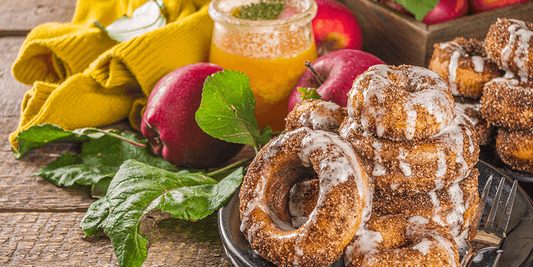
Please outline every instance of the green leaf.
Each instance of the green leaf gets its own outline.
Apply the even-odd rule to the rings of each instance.
[[[102,225],[105,233],[109,236],[120,266],[141,266],[147,257],[147,250],[148,238],[141,234],[141,219],[151,211],[155,209],[168,213],[175,218],[190,220],[199,220],[211,214],[227,202],[241,183],[244,170],[240,167],[219,182],[199,172],[193,173],[187,171],[171,172],[157,168],[132,160],[128,160],[122,165],[110,184],[105,198],[109,206],[109,213],[104,223],[99,223],[94,220],[87,220],[87,226]],[[95,212],[101,211],[102,207],[94,207]],[[93,232],[90,226],[89,233]],[[93,215],[87,215],[91,219]]]
[[[89,186],[96,184],[103,178],[112,178],[126,160],[133,159],[167,170],[178,170],[176,166],[169,163],[162,158],[151,154],[147,148],[143,148],[109,135],[105,135],[97,139],[91,139],[87,142],[83,143],[81,153],[77,155],[72,155],[67,153],[33,174],[44,178],[58,186],[71,186],[76,183]],[[138,138],[135,134],[127,131],[120,133],[114,129],[111,133],[140,144],[147,144],[146,140]]]
[[[149,1],[144,4],[135,10],[133,12],[131,17],[124,15],[106,27],[104,28],[98,21],[94,21],[95,26],[107,33],[110,38],[118,42],[124,42],[149,32],[165,26],[167,21],[163,14],[164,8],[163,1],[159,0],[155,1]]]
[[[438,4],[439,0],[422,0],[424,1],[416,0],[392,0],[396,2],[397,2],[403,6],[409,11],[414,14],[416,20],[420,21]]]
[[[201,104],[195,115],[197,123],[203,131],[216,138],[235,143],[248,144],[258,148],[263,144],[266,139],[270,139],[271,130],[267,129],[259,130],[257,122],[255,118],[255,100],[249,84],[249,79],[245,74],[235,71],[224,70],[216,73],[206,79],[203,90]]]
[[[103,227],[102,225],[104,221],[105,221],[109,214],[109,205],[106,198],[104,197],[97,200],[91,204],[80,224],[80,225],[84,232],[86,237],[94,235]]]
[[[302,94],[299,96],[304,100],[313,99],[317,99],[321,100],[322,98],[318,93],[315,88],[310,88],[298,87],[297,91]]]
[[[20,158],[33,149],[41,147],[51,143],[69,142],[78,141],[85,141],[94,138],[98,138],[104,135],[96,129],[90,128],[80,129],[72,131],[68,131],[64,130],[58,126],[50,124],[45,124],[41,125],[33,126],[19,133],[17,137],[18,143],[18,150],[12,149],[12,151],[16,158]]]

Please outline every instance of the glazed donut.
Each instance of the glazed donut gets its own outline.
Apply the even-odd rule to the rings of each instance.
[[[478,189],[478,182],[479,170],[474,168],[466,178],[445,188],[430,192],[411,195],[403,195],[387,194],[376,189],[373,194],[372,217],[379,217],[387,215],[402,214],[408,217],[415,216],[421,216],[429,220],[436,222],[440,225],[448,228],[460,250],[465,250],[467,246],[467,242],[475,235],[475,229],[470,229],[470,225],[474,219],[479,200]],[[305,223],[315,206],[318,198],[319,190],[319,183],[317,179],[313,179],[295,184],[291,189],[289,209],[291,214],[292,224],[296,227]]]
[[[507,72],[506,76],[510,78],[515,75],[519,76],[524,83],[527,79],[533,80],[533,23],[511,19],[499,18],[496,23],[491,26],[484,41],[484,47],[487,53],[499,67],[501,69]]]
[[[461,111],[471,119],[474,125],[477,139],[479,145],[488,145],[492,139],[493,134],[494,130],[494,126],[484,118],[483,117],[480,110],[481,106],[479,102],[475,103],[469,102],[458,102],[456,99],[456,109]]]
[[[502,127],[514,130],[526,129],[533,129],[533,81],[529,81],[525,83],[519,81],[516,79],[497,78],[485,84],[482,98],[481,99],[481,112],[484,118],[492,124],[496,126]]]
[[[286,116],[286,125],[285,127],[286,131],[291,131],[301,127],[307,127],[316,130],[323,130],[336,133],[338,134],[338,130],[342,122],[346,116],[346,112],[344,108],[332,102],[321,100],[313,99],[311,100],[306,100],[300,103],[297,103],[293,110]]]
[[[394,214],[403,214],[406,216],[421,216],[448,228],[460,250],[465,250],[467,246],[467,242],[475,235],[475,229],[470,229],[470,225],[474,219],[479,200],[478,185],[479,170],[474,167],[466,178],[449,186],[449,187],[426,193],[422,193],[411,195],[407,195],[387,194],[376,189],[374,192],[373,203],[372,216],[382,216]]]
[[[432,221],[420,216],[407,217],[400,215],[390,215],[371,219],[365,226],[364,230],[357,233],[354,239],[346,249],[345,256],[345,264],[350,267],[361,266],[423,266],[427,267],[438,266],[459,266],[459,254],[454,240],[445,227],[443,227]]]
[[[499,127],[496,139],[496,149],[499,156],[503,162],[514,169],[530,173],[533,173],[533,129],[527,130],[510,131]]]
[[[411,140],[418,140],[430,137],[442,131],[453,119],[454,100],[448,85],[438,74],[428,69],[421,67],[405,65],[400,66],[374,65],[356,78],[348,95],[348,103],[347,107],[349,116],[353,118],[356,124],[365,131],[376,136],[396,141]]]
[[[382,191],[393,194],[413,194],[427,192],[444,188],[466,177],[478,160],[479,148],[475,134],[475,130],[471,120],[459,110],[455,110],[456,115],[451,124],[438,135],[424,140],[413,142],[397,142],[367,134],[360,128],[354,126],[350,116],[346,118],[340,129],[340,136],[351,143],[362,160],[367,172],[372,176],[374,187]]]
[[[241,230],[247,238],[252,248],[264,258],[279,266],[297,265],[302,266],[327,266],[342,257],[344,249],[364,222],[370,217],[372,190],[369,179],[350,144],[332,133],[321,131],[313,131],[305,126],[278,136],[261,149],[250,165],[239,193],[240,205]],[[316,177],[320,182],[320,193],[317,204],[308,221],[297,229],[291,225],[288,207],[289,191],[293,184]]]
[[[487,56],[484,50],[482,42],[476,39],[467,39],[459,37],[451,41],[434,44],[434,50],[428,68],[436,72],[448,82],[452,91],[453,95],[469,97],[475,99],[481,97],[484,84],[492,79],[500,76],[500,70],[497,64],[490,60],[486,60]]]

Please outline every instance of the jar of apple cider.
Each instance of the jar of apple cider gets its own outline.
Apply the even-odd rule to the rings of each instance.
[[[316,14],[317,6],[314,0],[213,0],[209,6],[209,13],[214,22],[214,30],[209,57],[209,61],[228,70],[236,70],[248,75],[256,103],[255,115],[260,129],[267,125],[271,127],[275,132],[283,130],[289,96],[305,68],[304,61],[314,61],[317,57],[311,22]]]

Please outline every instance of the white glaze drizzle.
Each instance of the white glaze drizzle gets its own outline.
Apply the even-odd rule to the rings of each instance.
[[[474,65],[474,71],[478,73],[482,73],[484,69],[484,65],[485,61],[482,56],[472,56],[471,58]]]
[[[453,95],[458,95],[456,77],[457,79],[457,70],[459,63],[459,59],[462,57],[470,57],[474,66],[474,71],[478,73],[483,73],[485,60],[480,56],[475,55],[473,56],[468,55],[463,47],[456,42],[451,41],[440,44],[440,48],[443,49],[448,48],[452,49],[452,54],[449,61],[448,68],[448,82],[452,91]]]
[[[402,70],[393,70],[387,65],[374,65],[365,72],[357,77],[348,95],[349,106],[356,104],[364,105],[360,118],[361,127],[366,131],[369,129],[369,119],[372,118],[377,122],[376,128],[378,137],[383,132],[384,126],[383,115],[388,112],[385,108],[381,108],[370,103],[372,99],[383,100],[384,96],[383,91],[386,87],[397,86],[404,88],[415,88],[414,92],[410,93],[410,97],[403,102],[403,110],[406,114],[405,129],[405,135],[406,139],[411,140],[414,136],[417,117],[415,106],[426,109],[429,114],[434,117],[439,124],[439,132],[445,127],[446,122],[452,120],[449,116],[453,107],[453,101],[447,97],[448,85],[438,74],[426,68],[415,66]],[[405,77],[405,79],[400,79],[396,84],[388,78],[391,73],[401,77]],[[362,94],[363,98],[362,103],[352,103],[352,99],[354,99],[356,94]],[[360,85],[365,78],[370,78],[366,88]],[[435,84],[425,83],[423,78],[428,78],[435,82]],[[348,111],[351,116],[355,115],[353,110],[349,107]]]
[[[334,115],[341,107],[333,102],[325,101],[320,102],[316,103],[316,108],[306,110],[298,119],[298,122],[303,126],[308,127],[314,130],[321,130],[330,131],[334,129],[339,127],[336,121],[332,119]]]
[[[435,231],[429,230],[424,226],[429,222],[426,218],[419,216],[413,216],[408,219],[410,223],[407,229],[406,235],[412,235],[417,232],[420,233],[424,233],[435,239],[435,241],[431,242],[418,243],[417,251],[418,250],[423,253],[423,251],[427,252],[432,245],[438,246],[446,250],[451,264],[456,267],[455,255],[453,247],[453,243],[448,240]],[[421,240],[424,241],[424,239]]]
[[[511,19],[509,21],[514,23],[507,28],[510,34],[508,42],[506,46],[502,49],[501,54],[501,60],[502,66],[505,71],[509,72],[509,66],[511,55],[512,53],[514,56],[513,61],[519,69],[518,75],[524,83],[528,80],[529,71],[526,67],[526,62],[529,57],[529,41],[533,35],[533,31],[529,30],[526,23],[523,21]],[[516,48],[513,53],[513,46]]]

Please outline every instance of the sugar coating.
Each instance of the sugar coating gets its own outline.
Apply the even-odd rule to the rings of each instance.
[[[422,67],[405,65],[397,67],[385,65],[376,65],[371,67],[365,72],[357,77],[348,95],[348,114],[355,119],[364,130],[377,136],[397,141],[406,140],[417,140],[429,137],[443,130],[453,118],[454,103],[451,91],[448,85],[437,73]]]

